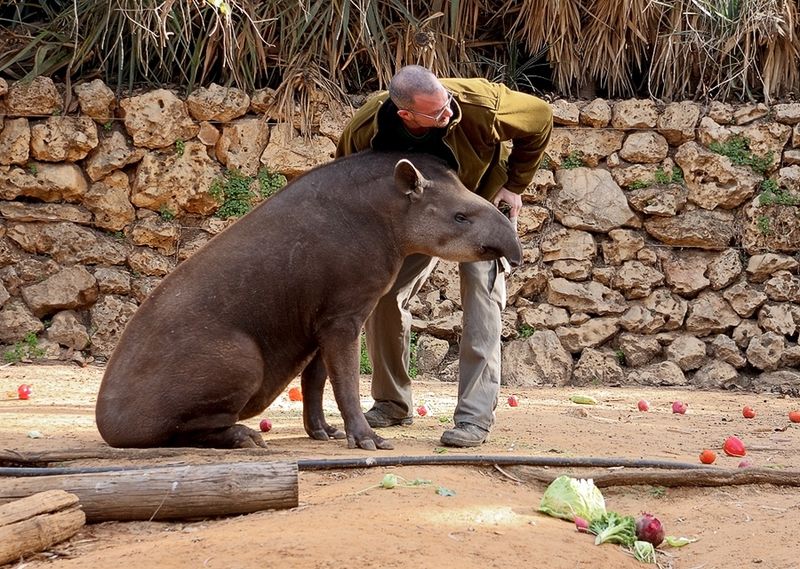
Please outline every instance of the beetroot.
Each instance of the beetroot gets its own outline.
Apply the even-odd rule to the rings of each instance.
[[[636,535],[638,540],[642,541],[646,541],[652,544],[656,547],[662,543],[665,537],[665,530],[660,520],[651,514],[643,512],[636,520]]]

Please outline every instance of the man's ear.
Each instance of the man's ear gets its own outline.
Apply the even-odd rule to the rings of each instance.
[[[411,114],[408,110],[402,109],[398,109],[397,112],[397,116],[401,118],[404,122],[411,119]]]
[[[422,196],[424,188],[430,183],[414,165],[409,159],[402,159],[397,162],[394,171],[395,186],[413,202],[419,200]]]

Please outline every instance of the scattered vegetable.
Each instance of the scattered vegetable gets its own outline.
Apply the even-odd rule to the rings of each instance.
[[[288,393],[290,401],[302,401],[303,399],[302,393],[300,388],[296,387],[290,388]]]
[[[32,389],[30,385],[26,384],[20,384],[17,391],[19,400],[28,400],[32,393]]]
[[[650,563],[655,564],[657,561],[655,548],[653,544],[647,541],[640,541],[638,540],[634,542],[632,551],[635,558],[639,561],[645,563]]]
[[[270,420],[266,418],[260,421],[259,426],[260,430],[263,432],[268,432],[272,429],[272,424]]]
[[[716,459],[716,453],[713,451],[708,449],[704,449],[699,456],[700,462],[704,464],[713,464]]]
[[[575,516],[574,521],[576,526],[576,530],[583,533],[589,533],[589,522],[585,519],[579,516]]]
[[[606,513],[605,502],[600,490],[595,486],[592,479],[577,479],[563,475],[552,481],[544,493],[538,510],[551,516],[574,522],[575,517],[581,517],[590,522],[601,517]]]
[[[729,436],[725,441],[723,445],[723,450],[728,456],[737,457],[742,457],[746,455],[746,450],[744,444],[738,437],[734,436]]]
[[[742,411],[743,417],[749,419],[753,419],[756,415],[755,410],[751,407],[749,406],[745,406]]]
[[[752,463],[748,460],[745,459],[745,460],[740,461],[738,465],[738,468],[747,468],[752,466]]]
[[[636,535],[637,539],[641,541],[648,542],[657,547],[664,541],[665,535],[665,530],[660,520],[651,514],[643,512],[635,521]]]
[[[685,414],[689,404],[684,403],[680,401],[675,401],[672,405],[672,412],[675,414]]]
[[[512,407],[516,407],[519,405],[519,401],[517,397],[518,396],[512,395],[508,397],[508,405]]]
[[[448,497],[457,495],[456,494],[456,492],[452,490],[442,486],[438,486],[436,490],[436,494],[442,496]]]
[[[636,540],[636,524],[633,516],[621,516],[615,512],[608,512],[590,523],[590,531],[596,535],[595,544],[599,545],[606,542],[619,544],[628,546],[632,546]]]
[[[593,397],[585,395],[573,395],[569,399],[574,403],[579,404],[592,405],[597,405],[597,400]]]
[[[398,477],[391,473],[384,476],[380,485],[382,487],[385,489],[392,489],[396,487],[398,482]]]
[[[697,541],[697,539],[692,539],[683,537],[665,536],[665,543],[671,547],[682,547],[690,543]]]
[[[648,401],[643,399],[640,399],[637,404],[638,410],[642,412],[646,412],[649,411],[650,405]]]
[[[795,423],[800,423],[800,411],[790,411],[788,415],[790,422]]]
[[[418,415],[422,417],[427,415],[430,411],[427,405],[421,405],[416,410]]]

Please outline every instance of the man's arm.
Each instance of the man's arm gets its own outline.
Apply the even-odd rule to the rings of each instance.
[[[513,146],[508,161],[508,181],[504,188],[516,194],[521,194],[530,183],[536,170],[544,157],[544,152],[549,141],[553,126],[552,111],[548,103],[537,97],[509,89],[500,85],[501,93],[496,118],[495,128],[501,140],[512,141]]]

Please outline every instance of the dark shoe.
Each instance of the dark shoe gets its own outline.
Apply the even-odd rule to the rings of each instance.
[[[453,447],[473,447],[478,446],[487,441],[489,436],[489,432],[478,426],[470,423],[463,422],[457,424],[455,428],[445,431],[442,435],[440,440],[443,445]]]
[[[375,428],[383,428],[397,425],[408,426],[414,422],[412,417],[397,418],[388,416],[381,408],[374,407],[366,412],[365,416],[370,427]]]

